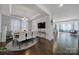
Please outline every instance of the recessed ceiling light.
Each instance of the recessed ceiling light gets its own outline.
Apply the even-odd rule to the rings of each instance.
[[[25,20],[25,17],[23,17],[22,20]]]
[[[27,21],[29,19],[25,17],[24,17],[21,19]]]
[[[61,7],[65,4],[59,4],[59,7]]]

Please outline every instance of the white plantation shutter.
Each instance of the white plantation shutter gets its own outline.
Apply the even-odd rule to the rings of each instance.
[[[28,24],[27,20],[22,20],[22,27],[21,25],[22,29],[23,30],[29,31],[28,30]]]
[[[21,29],[21,20],[13,19],[11,19],[11,30],[13,31],[17,31]]]
[[[21,20],[18,19],[11,19],[11,30],[13,31],[17,31],[22,30],[22,31],[26,30],[27,32],[28,28],[28,22],[26,19],[24,20],[19,19]]]

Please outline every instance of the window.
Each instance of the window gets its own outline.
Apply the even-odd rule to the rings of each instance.
[[[28,24],[27,20],[29,19],[20,20],[22,19],[11,19],[11,30],[14,31],[18,31],[22,30],[22,31],[26,30],[27,32],[28,28]]]
[[[11,30],[13,31],[17,31],[21,29],[21,20],[13,19],[11,19]]]
[[[74,30],[78,30],[78,21],[77,21],[75,22],[74,23]]]
[[[21,25],[22,23],[21,27],[23,31],[24,30],[28,31],[28,24],[27,20],[29,19],[24,19],[23,21],[22,19]]]
[[[73,21],[75,22],[71,21],[73,22],[69,22],[59,23],[58,27],[59,25],[59,30],[70,31],[74,30],[78,31],[78,21]]]

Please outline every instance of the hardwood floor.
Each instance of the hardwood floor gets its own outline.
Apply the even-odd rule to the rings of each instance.
[[[51,55],[52,53],[52,46],[51,42],[46,39],[43,38],[39,38],[39,40],[37,44],[28,50],[28,54],[33,55]],[[26,53],[24,54],[27,54],[27,50]]]
[[[51,51],[53,51],[52,46],[53,46],[52,41],[50,41],[46,39],[42,38],[38,38],[38,43],[30,48],[28,49],[27,49],[20,51],[7,52],[0,52],[0,56],[1,54],[4,55],[50,55],[54,52]]]
[[[67,47],[72,48],[72,47],[75,47],[76,48],[78,43],[77,43],[78,40],[72,37],[70,37],[69,35],[64,35],[64,34],[61,35],[60,38],[54,41],[54,40],[50,41],[44,38],[37,37],[38,41],[35,45],[27,49],[24,50],[20,50],[20,51],[11,51],[11,52],[0,52],[0,55],[71,55],[76,53],[69,53],[68,51],[71,51],[72,49],[71,50],[66,50]],[[65,54],[63,51],[67,51]],[[65,38],[64,36],[66,36]],[[63,49],[63,47],[65,48]],[[69,41],[67,42],[67,41]],[[63,35],[63,36],[62,36]],[[71,41],[70,41],[71,40]],[[74,43],[74,44],[73,44]],[[73,52],[73,51],[72,51]],[[77,53],[76,54],[77,54]]]
[[[4,47],[6,44],[6,42],[0,42],[0,47]]]

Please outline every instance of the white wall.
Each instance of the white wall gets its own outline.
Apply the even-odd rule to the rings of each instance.
[[[30,20],[28,20],[28,31],[32,31],[32,21]]]
[[[1,22],[2,24],[1,19],[1,13],[0,16],[0,43],[1,41]]]
[[[35,20],[33,21],[32,22],[32,31],[38,31],[37,21]]]
[[[3,31],[3,27],[6,26],[7,26],[7,31],[11,31],[11,18],[8,16],[2,15],[2,29]]]
[[[54,39],[53,34],[53,25],[51,23],[51,17],[49,16],[47,17],[46,18],[46,30],[47,36],[46,37],[50,40]]]
[[[3,16],[5,15],[0,14],[0,32],[2,32],[3,34],[3,30],[6,30],[4,29],[7,25],[7,29],[9,32],[10,28],[10,18],[7,16]],[[1,35],[1,33],[0,34],[0,42],[5,42],[6,40],[7,39],[2,40]]]
[[[9,4],[0,4],[0,31],[1,33],[3,29],[2,29],[4,25],[3,24],[3,23],[8,26],[8,29],[9,29],[8,23],[9,25],[9,22],[8,17],[2,15],[10,15],[9,8]],[[0,38],[0,43],[2,41]],[[1,35],[0,33],[0,37],[1,39]],[[6,23],[8,24],[5,24]]]
[[[42,31],[46,32],[46,37],[43,37],[49,39],[47,40],[52,40],[53,38],[53,29],[52,31],[53,26],[51,24],[51,18],[48,16],[38,19],[37,19],[33,21],[32,22],[32,27],[33,25],[32,30],[39,31],[40,31],[40,29],[38,29],[38,23],[42,22],[46,22],[46,29],[43,29]]]
[[[0,4],[0,13],[4,15],[10,15],[9,4]]]
[[[1,22],[2,24],[1,19],[1,13],[0,16],[0,33],[1,31]]]
[[[38,29],[38,23],[42,22],[46,22],[46,18],[44,16],[43,18],[39,18],[34,20],[33,22],[32,20],[32,30],[36,31],[40,31],[40,29]],[[42,29],[45,30],[47,29]]]
[[[11,26],[10,22],[11,24],[10,20],[11,21],[10,17],[3,15],[1,15],[1,21],[2,19],[1,24],[1,31],[4,36],[7,36],[3,33],[6,33],[4,31],[10,31],[11,30]],[[0,42],[6,42],[6,37],[3,37],[3,41],[2,39]],[[6,30],[5,29],[6,26]]]

